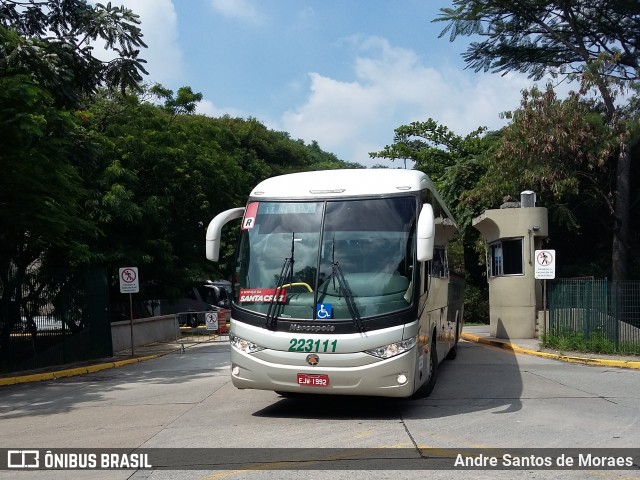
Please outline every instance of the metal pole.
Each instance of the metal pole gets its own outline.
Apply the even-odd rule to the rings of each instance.
[[[546,280],[547,279],[543,280],[543,330],[543,339],[545,335],[546,337],[547,314],[546,299]]]
[[[133,318],[132,299],[132,295],[130,292],[129,296],[130,302],[130,328],[131,348],[131,355],[134,356],[134,345],[133,324]]]

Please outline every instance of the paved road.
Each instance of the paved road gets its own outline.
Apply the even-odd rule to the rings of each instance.
[[[0,448],[74,448],[91,447],[168,448],[167,452],[191,452],[197,448],[302,448],[315,450],[333,448],[436,448],[447,452],[467,448],[489,448],[493,453],[514,448],[619,448],[640,446],[640,371],[569,364],[510,352],[477,343],[461,342],[457,360],[442,363],[438,385],[430,398],[419,400],[400,400],[312,396],[299,399],[285,399],[272,392],[236,390],[230,383],[228,343],[208,343],[142,363],[66,379],[0,388]],[[204,470],[165,471],[21,472],[19,478],[106,478],[113,479],[136,478],[322,478],[452,478],[452,471],[419,472],[320,470],[312,472],[281,471],[275,473],[264,470],[211,472]],[[456,478],[640,478],[639,471],[521,471],[455,472]],[[15,472],[3,471],[0,478],[17,478]]]

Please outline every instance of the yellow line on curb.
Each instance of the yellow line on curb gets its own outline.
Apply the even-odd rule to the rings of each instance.
[[[58,371],[16,376],[0,378],[0,386],[4,386],[48,380],[52,380],[90,373],[94,373],[103,370],[120,367],[126,365],[137,363],[159,357],[159,354],[140,357],[111,362],[68,369]]]
[[[524,348],[506,341],[492,339],[465,332],[462,332],[461,337],[465,340],[488,345],[512,351],[516,353],[520,353],[572,363],[576,363],[588,365],[634,369],[640,370],[640,361],[615,360],[611,359],[600,359],[588,357],[583,357],[564,355],[538,351]]]

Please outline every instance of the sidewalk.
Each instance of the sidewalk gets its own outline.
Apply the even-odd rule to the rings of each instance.
[[[108,369],[115,368],[156,358],[172,353],[183,353],[189,348],[199,344],[203,344],[207,342],[202,336],[185,336],[179,339],[135,347],[133,356],[130,349],[117,352],[111,357],[46,368],[30,372],[18,372],[0,376],[0,386],[11,385],[70,377],[89,373],[93,373]],[[210,335],[209,342],[217,342],[228,341],[228,334],[216,335]]]
[[[487,345],[512,351],[516,353],[532,355],[566,362],[590,365],[621,368],[640,369],[640,358],[636,356],[610,355],[576,352],[561,352],[541,347],[541,341],[537,339],[500,339],[490,336],[490,329],[489,325],[483,325],[479,326],[465,326],[460,339]]]

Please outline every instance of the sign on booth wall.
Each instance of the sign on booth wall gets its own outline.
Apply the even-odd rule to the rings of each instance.
[[[556,257],[555,250],[535,250],[535,279],[555,279],[555,271]]]

